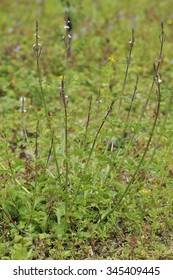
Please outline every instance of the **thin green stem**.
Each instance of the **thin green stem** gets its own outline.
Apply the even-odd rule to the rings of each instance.
[[[38,21],[36,21],[36,35],[35,33],[36,40],[35,45],[33,47],[36,58],[37,71],[39,84],[40,89],[41,99],[42,99],[45,113],[45,115],[47,122],[49,128],[51,129],[50,119],[49,119],[47,107],[44,95],[43,87],[42,82],[42,78],[40,66],[40,57],[42,49],[42,45],[39,42],[39,37],[40,39],[38,32],[39,28],[38,27]]]
[[[132,31],[132,36],[129,42],[130,46],[129,52],[127,58],[127,64],[125,73],[122,87],[120,99],[119,104],[118,113],[118,117],[119,115],[122,104],[122,101],[124,94],[126,84],[127,80],[127,76],[128,76],[129,69],[131,62],[132,51],[134,46],[135,41],[134,30],[133,28]]]
[[[62,78],[60,96],[63,103],[64,113],[64,141],[65,149],[64,147],[65,157],[65,216],[67,220],[68,205],[69,203],[68,187],[69,183],[69,161],[68,142],[68,113],[67,109],[68,105],[68,99],[67,101],[68,95],[68,90],[69,70],[69,61],[68,61],[71,51],[72,30],[72,26],[71,19],[69,13],[70,5],[71,4],[67,3],[67,8],[65,12],[65,25],[64,27],[66,31],[64,38],[65,48],[66,50],[65,54],[66,70],[66,76],[64,80],[64,75]]]
[[[39,135],[38,131],[39,125],[39,119],[37,122],[36,129],[35,144],[35,193],[37,190],[37,185],[38,171],[38,133]]]
[[[19,229],[18,227],[13,221],[8,213],[4,210],[2,206],[1,205],[1,210],[12,224],[17,230],[19,233],[20,234],[22,235],[26,233],[24,231]]]
[[[157,75],[160,69],[163,58],[162,59],[163,55],[163,50],[164,44],[166,37],[164,29],[164,25],[162,21],[161,24],[161,34],[159,38],[160,38],[160,49],[159,53],[158,62],[156,66],[156,71]],[[141,118],[141,120],[144,115],[146,111],[147,106],[151,95],[152,93],[155,82],[155,78],[154,77],[150,88],[149,94],[147,98],[142,111]]]
[[[87,119],[86,124],[84,137],[82,141],[81,142],[81,148],[83,145],[84,150],[85,148],[86,141],[88,130],[88,129],[90,121],[91,112],[92,104],[92,93],[89,99],[89,106]]]
[[[137,75],[136,82],[134,88],[133,94],[131,100],[130,106],[128,112],[126,120],[126,123],[128,123],[132,108],[133,104],[136,94],[138,86],[139,79],[139,75]],[[124,128],[123,137],[124,137],[126,133],[126,131]]]
[[[166,111],[166,112],[162,126],[160,134],[157,140],[157,144],[156,142],[155,147],[152,154],[150,159],[149,164],[152,162],[157,150],[160,140],[165,130],[165,128],[168,116],[170,112],[170,109],[172,105],[173,96],[172,93],[168,102],[168,107]]]
[[[61,87],[61,92],[60,92],[62,103],[63,101],[64,115],[64,134],[65,156],[65,212],[67,215],[68,205],[68,189],[69,177],[68,179],[69,173],[69,162],[68,145],[68,121],[67,104],[67,95],[65,93],[66,89],[65,91],[64,79],[64,75],[62,78]]]
[[[65,163],[66,168],[65,185],[65,202],[66,200],[65,206],[66,204],[65,209],[65,213],[67,213],[68,207],[68,186],[69,178],[68,180],[69,172],[69,162],[68,145],[68,121],[67,108],[65,104],[64,105],[64,111],[65,121],[64,119],[65,127],[64,129],[65,133],[65,154],[66,158]]]

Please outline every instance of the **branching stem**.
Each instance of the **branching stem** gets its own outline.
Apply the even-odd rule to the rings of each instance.
[[[161,96],[161,92],[160,88],[161,80],[158,75],[159,74],[155,73],[154,79],[157,85],[157,98],[158,96],[157,108],[154,121],[153,124],[148,141],[146,147],[142,156],[134,173],[133,174],[131,179],[123,193],[117,203],[113,206],[111,210],[110,210],[104,215],[100,218],[98,222],[102,222],[112,213],[117,209],[128,192],[130,188],[134,182],[136,178],[136,176],[140,168],[144,161],[146,155],[148,151],[151,141],[153,137],[154,131],[156,127],[157,122],[160,110]]]

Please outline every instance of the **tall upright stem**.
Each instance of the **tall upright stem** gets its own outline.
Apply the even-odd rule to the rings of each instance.
[[[36,57],[36,61],[37,69],[38,79],[40,90],[41,98],[43,103],[45,114],[45,115],[47,122],[49,128],[51,129],[50,119],[49,119],[47,107],[45,99],[44,94],[42,83],[42,77],[40,67],[40,57],[42,49],[42,45],[39,43],[39,39],[40,37],[38,33],[39,30],[38,21],[36,21],[36,31],[35,36],[36,40],[34,45],[33,46],[34,53]]]
[[[44,92],[42,82],[42,78],[40,66],[40,58],[42,50],[42,46],[39,42],[39,37],[40,39],[39,32],[38,34],[39,30],[38,21],[36,21],[36,28],[35,39],[36,37],[35,43],[33,46],[33,48],[36,59],[37,72],[39,85],[40,89],[40,96],[43,103],[45,117],[48,125],[49,129],[52,133],[53,135],[53,132],[50,120],[48,113],[46,102],[44,95]],[[60,182],[60,173],[57,159],[56,154],[54,143],[54,141],[52,144],[55,161],[56,166],[59,180]],[[46,167],[47,169],[47,164]],[[47,163],[48,165],[48,162]]]
[[[161,24],[161,34],[159,38],[160,40],[160,49],[159,53],[158,62],[156,66],[156,71],[157,75],[158,75],[161,65],[163,58],[162,59],[163,55],[163,50],[164,44],[166,37],[164,29],[164,25],[162,21]],[[150,97],[152,93],[155,82],[155,78],[154,77],[150,88],[149,94],[147,98],[143,108],[142,111],[141,117],[140,119],[142,119],[142,117],[143,117],[147,107]]]
[[[130,46],[129,52],[127,58],[127,64],[125,73],[124,78],[124,79],[122,87],[120,99],[119,103],[118,114],[119,116],[120,109],[122,105],[122,101],[124,94],[126,84],[127,80],[128,73],[129,71],[129,67],[131,63],[132,49],[133,51],[134,44],[135,42],[134,29],[132,29],[132,36],[129,42]]]

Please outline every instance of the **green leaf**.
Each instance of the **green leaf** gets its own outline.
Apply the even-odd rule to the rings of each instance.
[[[27,250],[26,247],[23,247],[22,244],[15,244],[11,252],[11,259],[14,260],[27,260],[28,258]]]
[[[55,209],[55,213],[57,218],[58,224],[61,224],[61,219],[65,214],[65,204],[66,203],[63,202],[59,203],[58,207]]]

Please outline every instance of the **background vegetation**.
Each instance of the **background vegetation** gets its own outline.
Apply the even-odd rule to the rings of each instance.
[[[99,0],[70,1],[69,5],[64,0],[10,1],[0,1],[0,163],[0,259],[169,259],[173,259],[173,206],[172,189],[173,167],[172,163],[173,149],[172,95],[173,59],[172,55],[173,17],[172,1],[125,1]]]

